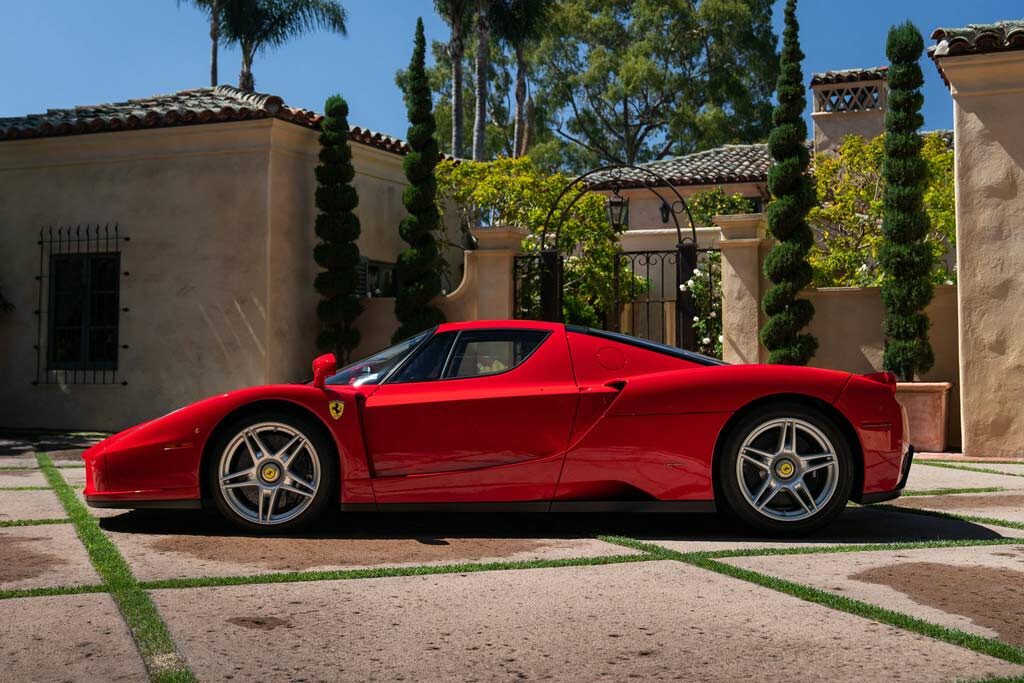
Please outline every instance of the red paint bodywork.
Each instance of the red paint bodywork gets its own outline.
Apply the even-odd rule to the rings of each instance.
[[[882,375],[867,377],[814,368],[760,365],[710,366],[556,324],[527,321],[483,321],[443,324],[436,332],[500,328],[539,329],[549,333],[542,345],[518,367],[490,376],[395,384],[353,386],[274,385],[244,389],[209,398],[111,437],[84,452],[87,476],[86,497],[92,502],[199,501],[203,451],[217,427],[234,414],[261,402],[314,415],[333,438],[341,463],[339,502],[364,504],[658,500],[669,501],[713,501],[712,468],[717,446],[733,416],[751,404],[779,397],[797,398],[830,409],[856,437],[863,472],[854,498],[897,488],[905,451],[902,416],[891,386]],[[346,404],[341,419],[332,419],[327,404],[338,399]]]

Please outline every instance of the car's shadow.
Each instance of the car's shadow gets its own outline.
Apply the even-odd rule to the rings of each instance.
[[[413,539],[426,544],[444,545],[452,538],[505,538],[560,539],[591,537],[605,535],[652,541],[690,541],[696,544],[721,543],[723,548],[739,543],[772,541],[824,544],[835,543],[854,544],[914,542],[944,540],[984,540],[1001,538],[1000,534],[986,527],[966,521],[870,507],[848,507],[834,524],[803,538],[783,539],[760,536],[723,516],[703,514],[519,513],[337,513],[329,515],[307,530],[292,536],[326,539]],[[250,535],[235,528],[218,516],[210,512],[138,510],[102,519],[100,525],[109,531],[148,535],[177,535],[222,537]]]

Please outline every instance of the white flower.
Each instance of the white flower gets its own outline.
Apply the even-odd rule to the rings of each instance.
[[[692,288],[694,285],[694,281],[692,278],[687,281],[686,286]]]
[[[723,342],[723,335],[718,335],[718,341],[719,343]]]
[[[868,268],[867,264],[862,264],[859,268],[860,271],[867,271],[868,269]]]
[[[681,284],[680,286],[679,284],[679,291],[681,292],[685,292],[687,291],[687,287],[685,284]]]
[[[703,344],[707,345],[711,343],[711,339],[707,337],[704,337],[702,341]]]
[[[710,317],[712,318],[716,318],[717,316],[717,315],[716,311],[712,310],[710,313]]]
[[[943,283],[946,285],[952,285],[954,284],[952,280],[948,280],[948,279]]]
[[[693,318],[693,322],[696,323],[700,322],[699,321],[699,317],[698,316],[694,316]]]
[[[696,276],[700,276],[703,274],[702,273],[699,269],[695,268],[693,271],[693,275]]]

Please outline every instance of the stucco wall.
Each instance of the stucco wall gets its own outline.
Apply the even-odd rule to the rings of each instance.
[[[247,385],[306,379],[315,349],[315,293],[311,285],[316,268],[312,258],[317,133],[289,123],[268,120],[6,142],[0,144],[0,250],[4,255],[0,283],[17,310],[0,318],[0,427],[116,429],[153,417],[203,397]],[[115,222],[130,239],[122,248],[121,305],[130,309],[120,315],[119,365],[115,385],[32,385],[35,378],[39,258],[38,233],[41,226]],[[400,198],[403,181],[400,156],[353,144],[362,227],[361,251],[371,258],[394,263],[402,246],[396,226],[404,213]]]
[[[882,323],[884,311],[879,288],[868,287],[864,288],[826,288],[805,291],[800,295],[811,300],[815,308],[815,315],[807,330],[818,338],[819,348],[810,365],[861,373],[882,372],[882,357],[884,350]],[[959,357],[957,341],[957,286],[936,286],[934,299],[926,310],[932,325],[928,336],[935,354],[935,366],[920,379],[925,381],[948,382],[954,383],[949,395],[948,423],[950,444],[954,446],[961,444],[958,379]]]
[[[960,305],[960,381],[963,403],[964,453],[972,456],[1024,456],[1024,413],[1020,408],[1020,397],[1024,395],[1024,337],[1021,333],[1024,316],[1024,139],[1021,125],[1024,108],[1024,50],[940,58],[939,63],[951,86],[954,102],[957,257]]]

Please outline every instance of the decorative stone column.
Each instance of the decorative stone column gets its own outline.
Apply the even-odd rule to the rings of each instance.
[[[954,102],[955,190],[956,199],[960,385],[963,454],[969,456],[1024,457],[1024,411],[1020,408],[1024,391],[1024,205],[1024,135],[1020,134],[1024,105],[1024,49],[1013,49],[1002,26],[936,30],[936,37],[962,33],[966,42],[956,51],[943,39],[932,54],[949,85]],[[979,33],[992,33],[992,41],[966,40]]]
[[[525,228],[511,227],[471,228],[471,233],[478,243],[478,249],[464,252],[464,277],[458,288],[440,302],[448,321],[509,319],[513,317],[514,271],[514,258],[521,252],[520,245],[529,232]]]
[[[762,320],[760,305],[762,294],[766,288],[762,265],[770,244],[766,236],[767,228],[764,214],[739,214],[715,217],[715,224],[721,229],[722,237],[719,243],[722,256],[721,268],[723,344],[723,359],[729,363],[743,364],[762,363],[768,356],[759,341],[759,331]]]

